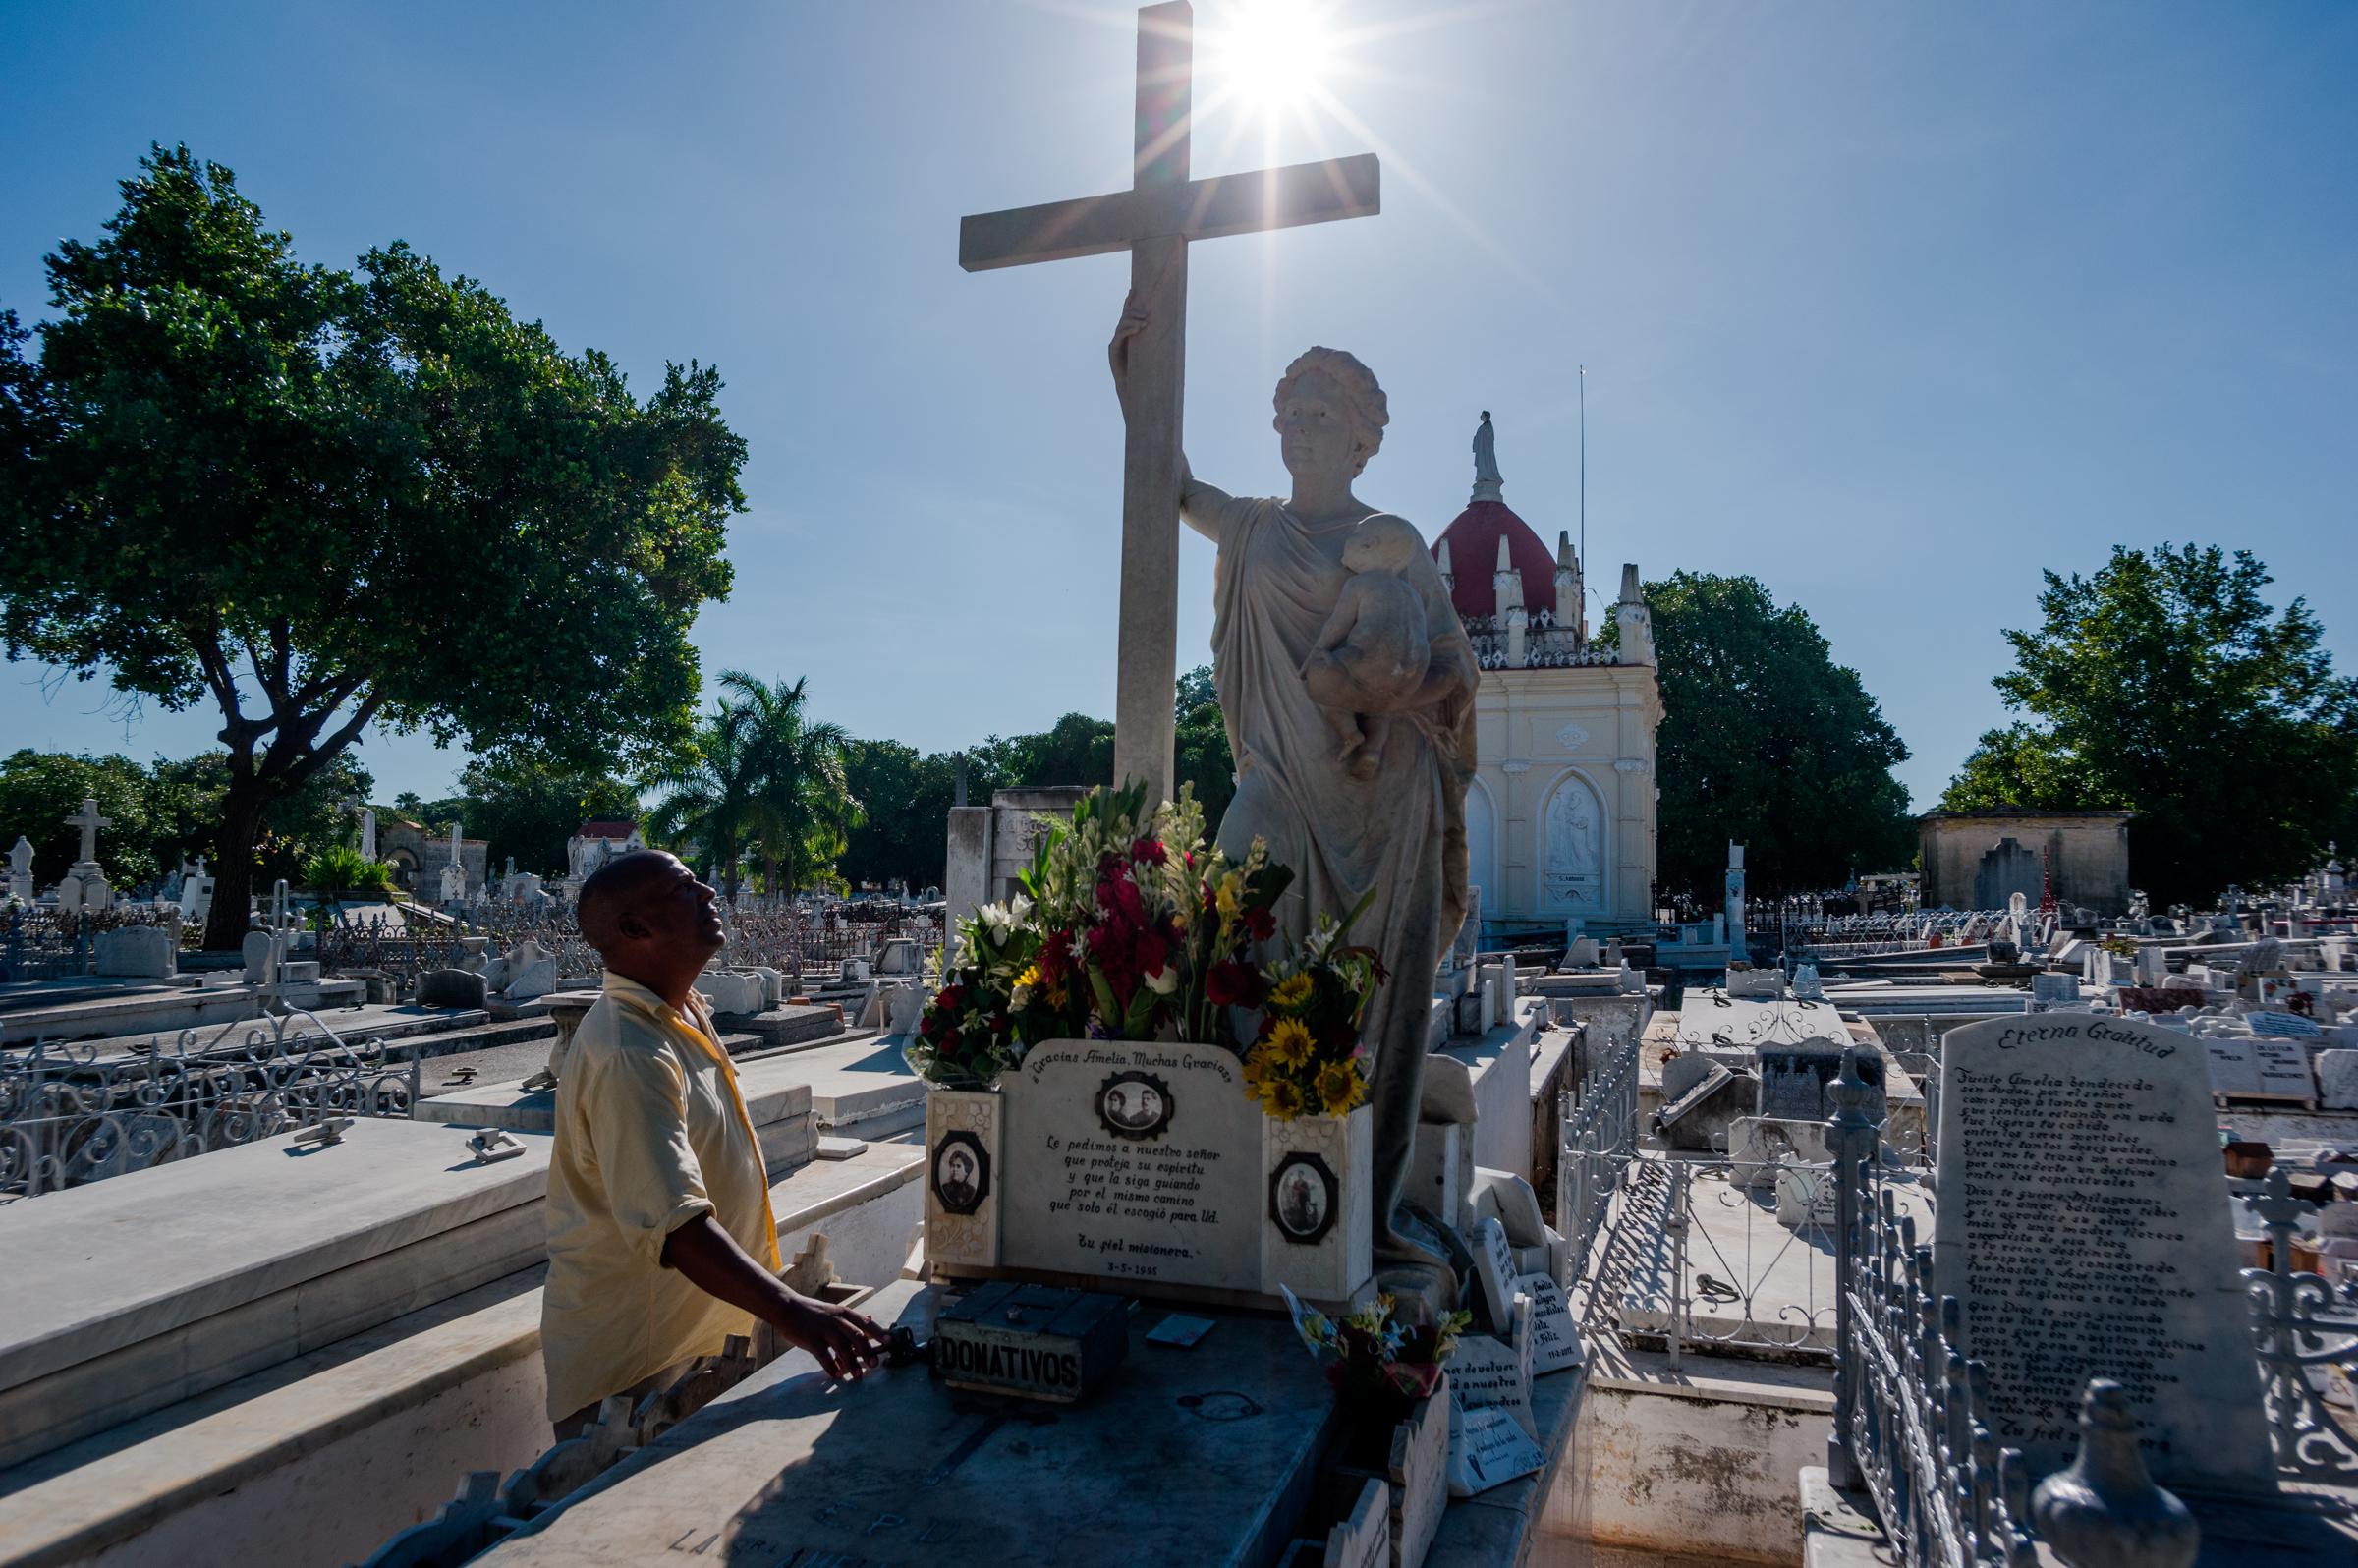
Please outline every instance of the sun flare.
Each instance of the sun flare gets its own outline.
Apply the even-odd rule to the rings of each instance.
[[[1325,23],[1334,6],[1308,0],[1237,0],[1219,17],[1216,58],[1227,88],[1246,104],[1271,113],[1303,102],[1320,87],[1330,42]]]

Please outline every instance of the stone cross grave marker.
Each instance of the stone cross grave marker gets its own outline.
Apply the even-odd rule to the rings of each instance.
[[[95,800],[85,798],[78,814],[63,819],[66,825],[76,825],[81,831],[79,863],[95,862],[96,836],[98,829],[113,826],[112,820],[98,815]]]
[[[2034,1477],[2060,1470],[2078,1446],[2077,1404],[2090,1376],[2113,1377],[2129,1388],[2141,1447],[2158,1483],[2215,1488],[2273,1487],[2274,1464],[2213,1113],[2211,1069],[2201,1042],[2184,1034],[2105,1015],[2043,1014],[1992,1019],[1944,1036],[1935,1234],[1935,1294],[1960,1298],[1968,1356],[1988,1365],[1990,1421],[1998,1444],[2023,1449]]]
[[[1191,179],[1193,10],[1184,0],[1139,11],[1133,186],[1129,191],[962,218],[959,264],[972,271],[1129,251],[1132,300],[1149,314],[1149,326],[1130,343],[1117,664],[1115,780],[1146,780],[1152,800],[1167,799],[1172,790],[1175,718],[1170,690],[1176,670],[1178,522],[1188,242],[1376,214],[1380,210],[1378,160],[1368,154],[1200,180]]]

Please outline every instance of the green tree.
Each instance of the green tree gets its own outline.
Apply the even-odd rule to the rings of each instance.
[[[125,203],[94,246],[68,240],[46,262],[56,318],[41,325],[38,364],[24,362],[21,333],[0,332],[0,622],[9,656],[38,658],[174,710],[208,700],[219,706],[229,781],[222,802],[220,873],[206,944],[234,947],[245,931],[255,846],[271,804],[299,790],[374,723],[465,744],[486,759],[531,755],[557,768],[600,769],[617,761],[618,741],[658,756],[688,729],[698,677],[687,631],[702,600],[725,595],[731,574],[720,554],[745,447],[719,418],[713,370],[674,365],[644,404],[602,354],[570,357],[475,281],[449,277],[400,243],[364,255],[355,274],[302,263],[221,166],[157,147],[122,189]]]
[[[40,891],[54,885],[80,855],[81,829],[64,825],[63,817],[78,814],[84,799],[95,799],[101,815],[114,823],[97,834],[97,857],[110,884],[120,889],[153,881],[167,872],[173,824],[169,817],[158,822],[153,782],[140,763],[118,754],[100,757],[39,753],[28,749],[16,752],[0,763],[0,851],[5,851],[22,834],[34,847],[33,874]]]
[[[689,745],[676,758],[651,770],[647,783],[664,793],[647,815],[645,832],[648,838],[702,864],[730,900],[736,897],[744,852],[759,831],[762,815],[758,800],[763,779],[755,727],[744,709],[722,697],[712,713],[697,720]]]
[[[807,712],[807,679],[766,684],[742,671],[730,670],[718,677],[721,688],[738,696],[756,781],[753,803],[752,840],[762,861],[766,893],[796,892],[816,876],[830,873],[861,814],[861,804],[848,787],[842,749],[850,738],[839,724],[813,720]]]
[[[564,875],[567,843],[586,820],[636,820],[641,813],[637,791],[603,771],[558,770],[519,758],[472,761],[460,774],[464,795],[449,802],[425,803],[409,796],[405,814],[445,830],[450,819],[460,819],[465,832],[487,840],[488,865],[496,869],[511,856],[522,869],[545,875]]]
[[[1180,677],[1176,690],[1176,777],[1181,784],[1193,784],[1195,797],[1204,806],[1207,840],[1215,839],[1224,813],[1236,791],[1234,759],[1209,666],[1201,666]]]
[[[1658,804],[1657,877],[1662,894],[1690,893],[1714,906],[1721,895],[1729,841],[1745,844],[1749,884],[1759,893],[1838,886],[1853,873],[1905,868],[1915,857],[1915,834],[1906,792],[1888,770],[1910,755],[1853,670],[1834,664],[1827,642],[1798,605],[1779,607],[1757,579],[1682,572],[1647,587],[1665,714],[1657,736]],[[1617,646],[1617,624],[1600,641]]]
[[[310,858],[337,846],[357,846],[358,805],[368,800],[374,780],[347,752],[329,758],[294,789],[267,803],[248,853],[252,885],[264,890],[281,876],[292,882],[308,882]],[[234,782],[229,756],[217,749],[176,762],[157,758],[152,770],[151,806],[159,821],[173,824],[169,859],[183,862],[200,855],[208,858],[208,870],[218,876],[230,858],[224,842],[225,802]]]
[[[2037,630],[2006,630],[2016,668],[1993,679],[2007,706],[2032,717],[1987,734],[1941,798],[1944,810],[1968,810],[2005,803],[2048,810],[2129,810],[2132,875],[2157,903],[2207,904],[2229,884],[2268,885],[2298,877],[2322,860],[2327,840],[2349,829],[2358,782],[2358,682],[2333,675],[2318,623],[2298,596],[2278,613],[2261,597],[2272,577],[2249,552],[2164,544],[2149,552],[2116,546],[2107,564],[2088,578],[2046,573]]]
[[[921,755],[916,749],[895,741],[850,739],[844,744],[843,756],[848,791],[863,804],[862,820],[849,832],[840,870],[851,884],[901,882],[913,892],[939,886],[944,878],[947,812],[955,802],[956,759],[951,754]],[[969,802],[985,805],[994,782],[977,766],[969,765]]]

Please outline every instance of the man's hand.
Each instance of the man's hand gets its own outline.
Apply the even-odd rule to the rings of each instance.
[[[871,1318],[844,1308],[798,1295],[753,1259],[707,1212],[685,1222],[667,1236],[660,1260],[706,1293],[768,1321],[788,1343],[811,1353],[832,1379],[859,1378],[878,1363],[889,1336]]]
[[[812,1354],[831,1378],[857,1380],[879,1362],[889,1336],[871,1318],[843,1307],[803,1297],[781,1287],[785,1299],[776,1316],[764,1315],[784,1340]]]

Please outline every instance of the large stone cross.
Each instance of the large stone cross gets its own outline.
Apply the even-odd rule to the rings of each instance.
[[[81,845],[79,863],[91,863],[95,862],[96,834],[98,829],[114,825],[111,819],[100,817],[94,799],[84,798],[80,814],[62,819],[66,825],[78,826],[81,830]]]
[[[1139,11],[1134,184],[1130,191],[962,218],[959,264],[974,271],[1129,250],[1132,291],[1150,323],[1130,344],[1117,665],[1115,782],[1145,779],[1156,801],[1173,794],[1179,496],[1188,241],[1376,214],[1380,210],[1377,158],[1368,154],[1202,180],[1190,179],[1193,14],[1187,0],[1173,0]]]

